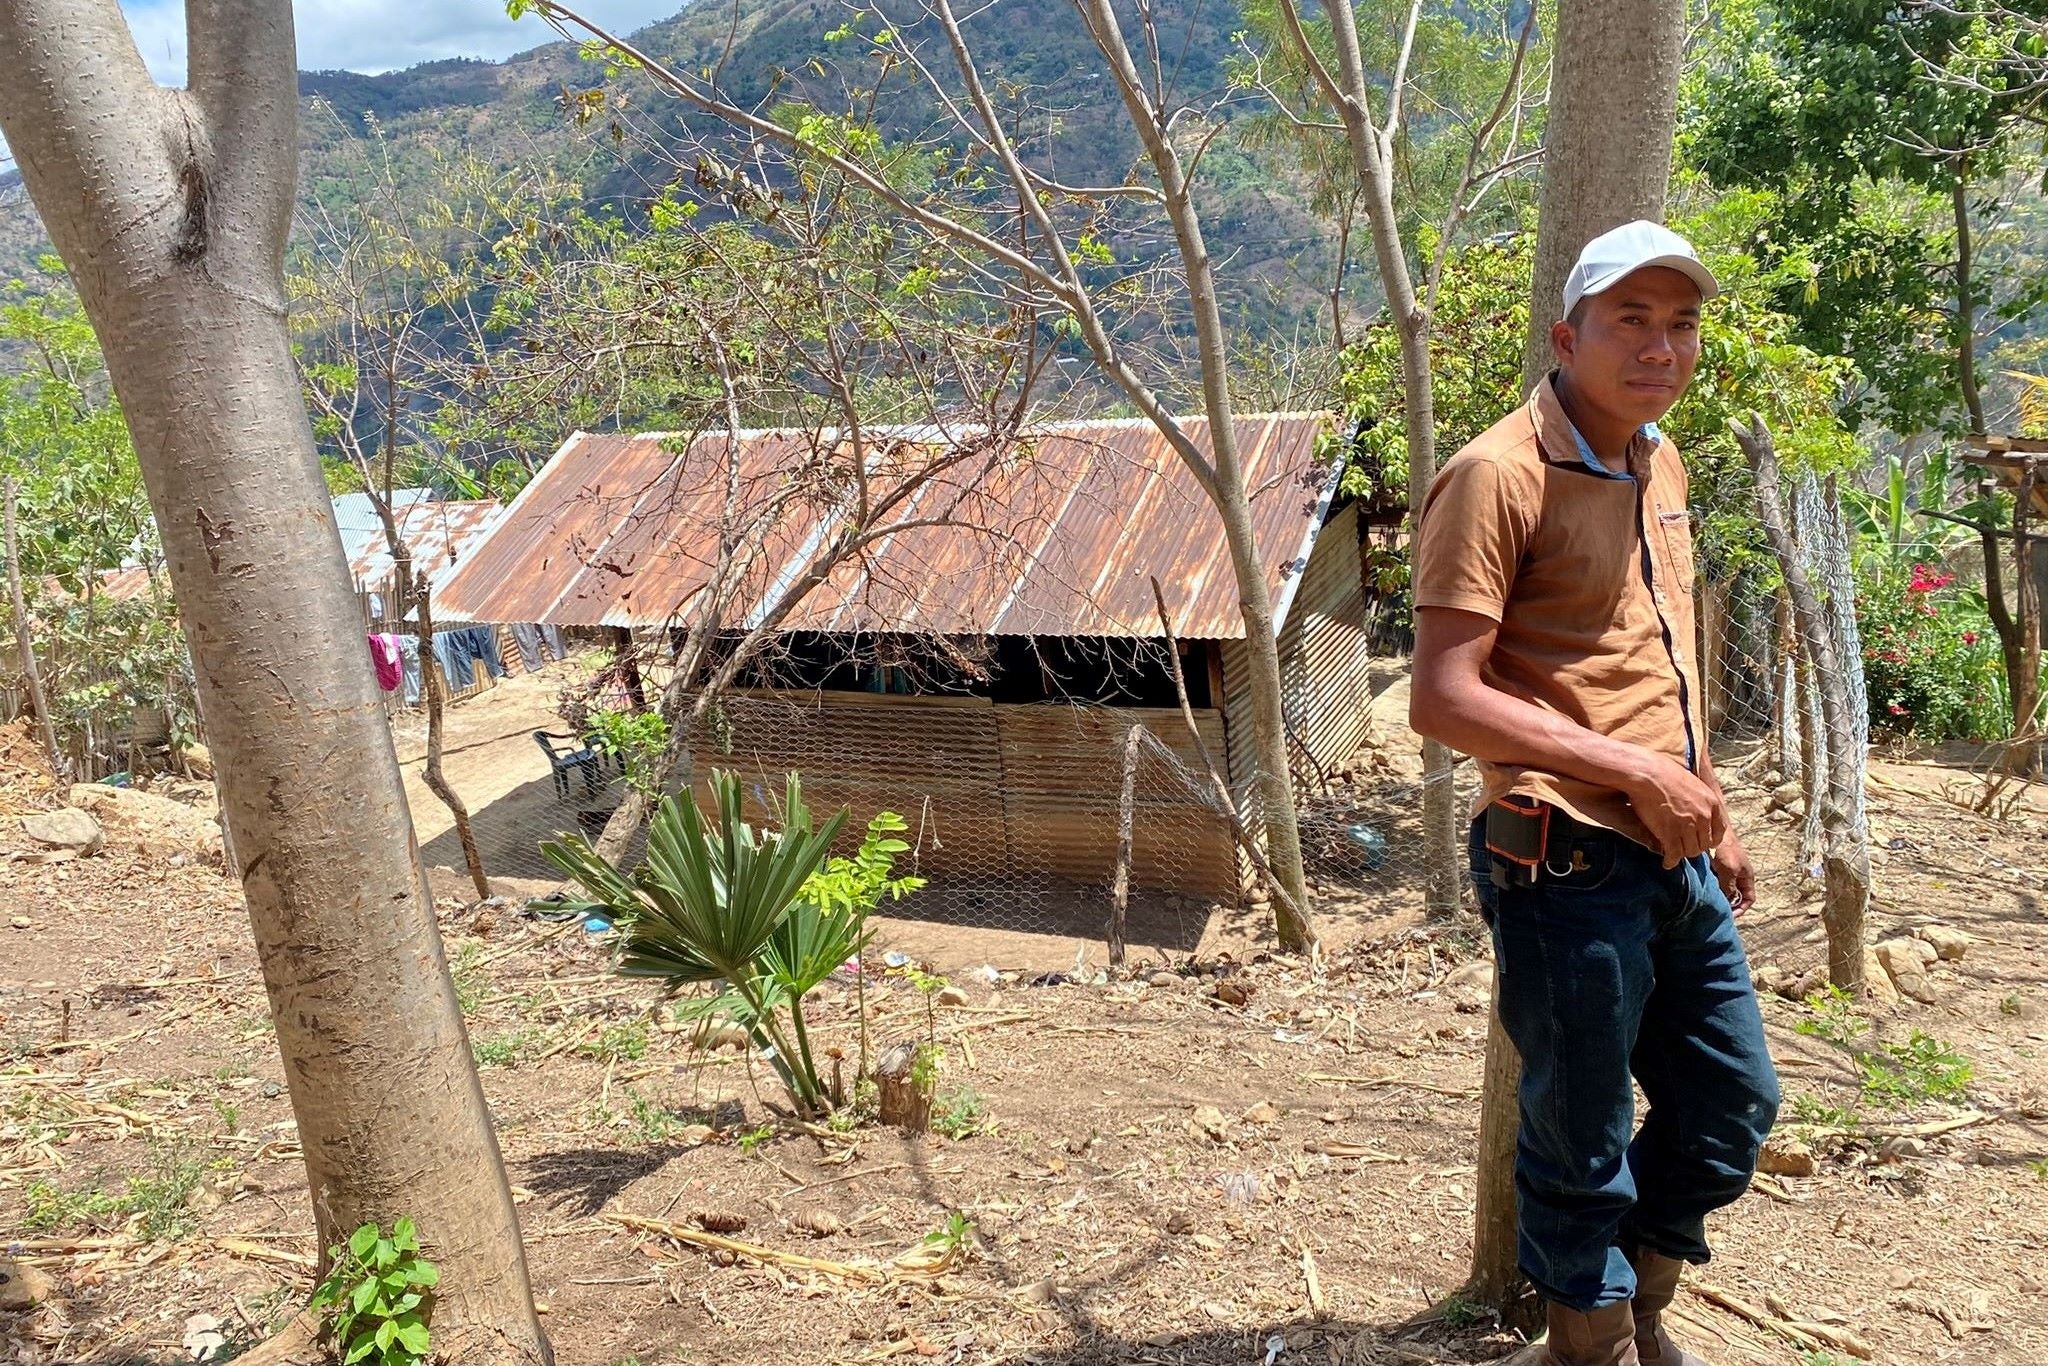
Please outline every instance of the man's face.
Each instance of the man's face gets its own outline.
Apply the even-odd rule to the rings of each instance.
[[[1639,269],[1604,291],[1581,300],[1577,324],[1562,321],[1553,326],[1552,341],[1560,364],[1580,400],[1635,426],[1662,419],[1688,386],[1699,358],[1701,299],[1699,288],[1683,273],[1662,266]]]

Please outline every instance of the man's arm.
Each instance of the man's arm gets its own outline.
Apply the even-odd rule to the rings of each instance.
[[[1422,607],[1416,611],[1416,642],[1411,683],[1410,724],[1417,732],[1479,759],[1574,777],[1622,793],[1649,829],[1669,867],[1718,845],[1727,835],[1726,810],[1718,790],[1674,761],[1643,747],[1601,735],[1562,716],[1487,685],[1481,673],[1493,650],[1499,623],[1480,613],[1441,607]]]

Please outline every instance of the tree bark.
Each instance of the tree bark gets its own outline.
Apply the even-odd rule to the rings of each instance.
[[[441,769],[443,724],[447,689],[433,645],[434,636],[428,575],[419,573],[411,596],[417,608],[417,637],[421,665],[423,697],[428,715],[428,739],[423,771],[424,781],[450,812],[467,867],[480,901],[492,896],[465,804],[447,781]]]
[[[1806,573],[1804,561],[1790,531],[1781,496],[1774,444],[1761,416],[1752,416],[1747,426],[1732,419],[1729,425],[1754,470],[1758,511],[1767,539],[1780,566],[1791,604],[1796,630],[1811,666],[1811,677],[1819,695],[1825,731],[1821,812],[1825,890],[1822,919],[1827,934],[1830,982],[1847,991],[1861,991],[1864,979],[1864,922],[1869,896],[1869,856],[1867,836],[1854,818],[1859,805],[1860,772],[1855,751],[1855,728],[1836,655],[1834,630]]]
[[[1329,83],[1326,92],[1340,113],[1357,176],[1382,286],[1397,331],[1403,388],[1404,435],[1408,458],[1408,497],[1411,520],[1419,514],[1436,470],[1431,319],[1419,298],[1402,240],[1395,196],[1391,138],[1396,132],[1391,114],[1385,129],[1372,116],[1372,87],[1366,74],[1352,4],[1327,2],[1322,6],[1330,24],[1338,63],[1334,77],[1315,60],[1299,23],[1291,26],[1300,52]],[[1422,823],[1426,910],[1435,917],[1453,916],[1462,904],[1459,823],[1455,803],[1453,751],[1437,740],[1422,742],[1423,792]],[[1397,89],[1389,95],[1390,105],[1401,97]]]
[[[1199,356],[1204,411],[1209,425],[1213,479],[1209,492],[1221,518],[1237,586],[1247,648],[1261,811],[1268,860],[1287,896],[1274,898],[1278,936],[1284,948],[1304,952],[1316,944],[1313,926],[1288,906],[1309,906],[1292,785],[1275,622],[1263,559],[1254,540],[1250,501],[1236,443],[1227,346],[1213,267],[1181,156],[1168,137],[1160,111],[1151,106],[1109,0],[1076,0],[1097,46],[1108,61],[1128,115],[1160,183],[1186,283]]]
[[[1113,875],[1111,912],[1107,934],[1109,960],[1111,967],[1120,967],[1125,960],[1128,892],[1133,840],[1135,786],[1142,727],[1134,724],[1127,732],[1123,756],[1118,815],[1118,851]]]
[[[1526,391],[1553,369],[1549,329],[1559,317],[1565,279],[1585,243],[1603,231],[1635,219],[1663,220],[1672,161],[1677,87],[1683,64],[1684,0],[1560,0],[1557,15],[1538,232],[1533,265],[1531,323],[1523,375]]]
[[[1951,204],[1956,235],[1957,257],[1955,276],[1956,314],[1953,321],[1960,388],[1972,433],[1985,433],[1985,420],[1976,368],[1975,302],[1972,273],[1973,253],[1968,202],[1968,176],[1966,163],[1959,163],[1951,189]]]
[[[1559,0],[1539,218],[1532,280],[1531,325],[1523,372],[1523,391],[1533,390],[1553,368],[1549,328],[1560,315],[1564,279],[1589,238],[1637,217],[1662,220],[1669,178],[1684,30],[1684,0]],[[1520,1062],[1508,1037],[1497,1025],[1489,1028],[1475,1188],[1475,1243],[1470,1282],[1475,1298],[1505,1311],[1518,1299],[1522,1278],[1516,1265],[1514,1172]]]
[[[518,1224],[418,864],[400,774],[363,649],[359,614],[290,356],[281,275],[295,176],[296,102],[292,10],[286,0],[188,0],[189,89],[161,90],[149,78],[115,0],[11,0],[0,9],[0,122],[44,223],[77,284],[126,414],[184,620],[211,742],[301,1141],[320,1246],[345,1240],[358,1224],[413,1216],[442,1275],[432,1314],[436,1354],[458,1363],[547,1362],[551,1355],[533,1311]]]
[[[53,775],[63,778],[66,768],[43,691],[30,628],[30,621],[21,584],[16,526],[17,483],[10,477],[4,483],[4,547],[7,565],[6,574],[14,626],[25,683],[40,735]]]

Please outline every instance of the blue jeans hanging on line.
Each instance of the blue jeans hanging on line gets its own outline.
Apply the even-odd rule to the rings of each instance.
[[[461,641],[462,632],[458,630],[435,632],[433,642],[434,653],[440,664],[450,692],[460,692],[472,686],[475,681],[471,655]]]
[[[1543,871],[1533,886],[1494,887],[1481,821],[1473,826],[1470,848],[1474,881],[1495,945],[1501,1022],[1524,1059],[1516,1172],[1520,1267],[1544,1297],[1582,1311],[1634,1297],[1635,1276],[1619,1245],[1625,1242],[1698,1264],[1709,1260],[1704,1217],[1743,1194],[1779,1106],[1779,1089],[1734,915],[1703,854],[1666,871],[1659,856],[1623,836],[1592,827],[1575,828],[1571,867],[1562,878]],[[1631,1077],[1641,1086],[1649,1108],[1637,1130]]]

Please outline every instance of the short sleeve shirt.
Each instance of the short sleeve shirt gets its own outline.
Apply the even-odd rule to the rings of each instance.
[[[1686,471],[1675,446],[1650,427],[1631,440],[1624,471],[1604,469],[1581,440],[1547,379],[1528,402],[1458,452],[1435,476],[1420,514],[1412,573],[1414,606],[1475,612],[1500,624],[1483,681],[1601,734],[1643,746],[1690,767],[1707,741],[1694,653],[1693,560]],[[1507,795],[1550,802],[1579,818],[1652,846],[1652,837],[1620,792],[1560,774],[1481,761],[1482,788],[1475,811]]]

